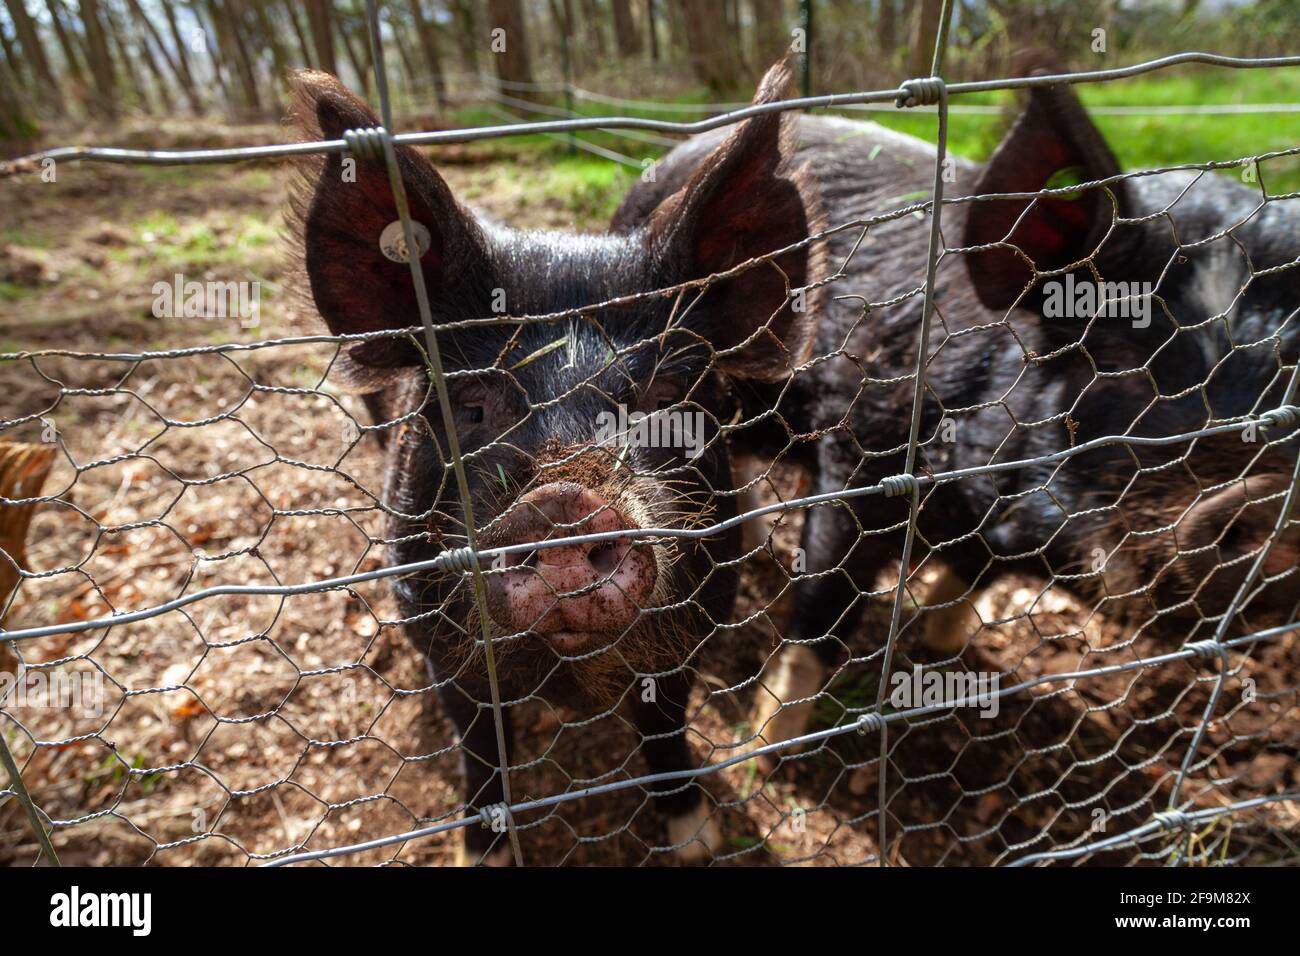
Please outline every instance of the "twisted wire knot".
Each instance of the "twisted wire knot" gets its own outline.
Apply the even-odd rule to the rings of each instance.
[[[865,713],[857,720],[857,732],[864,735],[873,732],[879,731],[884,725],[884,720],[881,714],[877,713]]]
[[[468,547],[462,547],[443,551],[434,559],[435,567],[442,571],[447,572],[467,573],[473,571],[477,566],[477,555],[474,550]]]
[[[1152,818],[1160,824],[1163,829],[1183,829],[1188,827],[1192,821],[1188,814],[1178,810],[1169,810],[1155,813]]]
[[[944,81],[938,77],[927,77],[910,79],[901,84],[896,100],[896,108],[908,108],[918,106],[929,106],[938,104],[946,87]]]
[[[1206,660],[1223,656],[1226,652],[1224,645],[1213,639],[1208,639],[1201,641],[1189,643],[1184,646],[1186,650],[1191,650],[1196,658]]]
[[[1267,428],[1275,427],[1288,428],[1300,423],[1300,407],[1293,405],[1284,405],[1260,415],[1261,426]]]
[[[391,141],[392,137],[384,127],[378,126],[346,130],[342,136],[348,151],[358,158],[374,160],[384,160],[384,146],[387,141]]]
[[[905,473],[886,477],[881,480],[880,484],[885,497],[895,497],[916,492],[919,488],[919,482],[915,475]]]
[[[480,823],[483,828],[491,828],[498,813],[502,815],[508,826],[513,825],[513,820],[508,803],[502,802],[486,805],[479,810]]]

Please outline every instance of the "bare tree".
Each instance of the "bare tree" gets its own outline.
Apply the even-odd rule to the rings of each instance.
[[[69,33],[63,21],[64,13],[62,6],[57,0],[46,0],[46,8],[58,42],[63,53],[67,70],[75,85],[84,93],[86,77],[82,64],[82,56]]]
[[[332,20],[329,0],[307,0],[307,11],[315,54],[314,65],[324,71],[337,75],[338,69],[334,51],[334,41]]]
[[[32,113],[22,89],[22,81],[16,69],[17,62],[10,41],[0,27],[0,139],[20,139],[29,136],[35,129],[35,124],[31,118]]]
[[[147,30],[141,30],[135,38],[139,58],[155,81],[153,89],[164,111],[171,113],[176,111],[170,82],[164,73],[151,45],[151,37],[156,39],[157,33],[152,34]],[[130,37],[128,22],[118,21],[118,30],[124,38]]]
[[[280,41],[280,31],[272,21],[268,8],[268,0],[247,0],[251,8],[259,37],[270,49],[277,81],[282,84],[286,82],[290,68],[284,44]]]
[[[631,10],[629,0],[612,0],[613,19],[616,43],[620,57],[633,57],[641,51],[642,43]]]
[[[189,48],[182,38],[172,3],[162,3],[161,5],[168,23],[169,34],[172,38],[174,49],[174,65],[183,85],[188,91],[192,89],[194,97],[191,102],[196,112],[201,113],[205,108],[202,96],[199,94],[189,62]]]
[[[108,38],[112,48],[116,51],[118,61],[121,65],[140,108],[146,112],[152,112],[152,100],[146,83],[142,78],[128,46],[126,33],[113,6],[107,2],[101,7]]]
[[[299,12],[300,4],[295,0],[284,0],[282,7],[285,15],[288,20],[295,35],[301,57],[302,66],[309,66],[315,61],[308,41],[307,32],[300,22]]]
[[[942,0],[921,0],[916,5],[917,12],[910,46],[908,62],[908,75],[914,77],[929,76],[931,69],[942,4]]]
[[[14,26],[18,42],[35,78],[37,95],[59,115],[64,112],[60,86],[56,81],[34,23],[26,8],[24,0],[4,0]]]
[[[789,37],[783,15],[782,0],[751,0],[754,13],[754,50],[758,63],[764,67],[778,60],[783,54],[788,45]]]
[[[509,83],[526,85],[533,83],[528,46],[527,27],[521,0],[488,0],[489,25],[493,35],[492,46],[497,74],[500,80]],[[527,95],[528,91],[509,86],[506,91],[513,96]]]
[[[436,100],[440,108],[446,109],[446,87],[433,26],[425,17],[419,0],[409,0],[413,20],[422,53],[431,75]]]
[[[188,101],[193,112],[201,114],[203,107],[192,78],[187,69],[182,69],[184,54],[184,48],[177,33],[173,32],[173,37],[177,44],[175,56],[169,51],[161,34],[153,22],[145,13],[138,0],[127,0],[132,13],[142,32],[152,38],[161,58],[167,65],[177,84]],[[167,83],[157,70],[156,64],[150,64],[161,87]],[[163,4],[164,9],[170,13],[171,4]]]
[[[656,0],[645,0],[646,18],[646,25],[651,61],[659,62],[660,54],[657,27]]]
[[[683,16],[687,47],[692,68],[698,80],[715,93],[732,91],[739,86],[743,70],[731,30],[719,29],[717,21],[718,7],[709,0],[679,0]]]
[[[100,11],[98,0],[80,0],[79,6],[82,23],[86,38],[87,52],[91,72],[95,81],[92,94],[98,112],[110,119],[117,116],[116,85],[114,67]]]
[[[238,28],[238,0],[227,0],[224,6],[217,0],[207,0],[207,9],[215,32],[218,51],[224,66],[232,71],[241,88],[241,101],[246,108],[256,113],[261,112],[261,99],[258,85]]]
[[[367,37],[362,37],[358,48],[357,38],[347,19],[336,16],[334,21],[345,52],[349,62],[357,76],[365,95],[369,99],[371,84],[371,60]],[[362,32],[366,29],[363,21]]]
[[[875,23],[877,40],[882,51],[888,53],[892,53],[897,42],[897,33],[898,11],[896,0],[880,0]]]
[[[466,68],[477,75],[480,69],[478,54],[479,45],[481,38],[475,6],[472,0],[448,0],[462,40],[457,45],[462,54]]]

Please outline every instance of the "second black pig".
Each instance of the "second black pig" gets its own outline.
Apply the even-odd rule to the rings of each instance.
[[[1294,200],[1262,203],[1260,191],[1210,173],[1170,172],[1042,198],[970,201],[944,207],[944,235],[963,237],[961,252],[948,248],[940,262],[917,471],[933,473],[1045,456],[1102,435],[1167,436],[1191,432],[1222,419],[1264,412],[1281,403],[1296,365],[1300,215]],[[947,570],[928,598],[947,607],[929,614],[931,647],[957,653],[969,635],[957,612],[998,575],[1014,572],[1054,579],[1167,650],[1211,635],[1271,536],[1294,471],[1295,424],[1161,446],[1113,445],[1068,458],[940,485],[923,493],[914,560],[939,559]],[[813,360],[779,388],[759,382],[745,391],[744,427],[731,433],[732,448],[797,463],[811,472],[813,495],[874,484],[903,470],[915,379],[929,223],[909,215],[873,225],[858,249],[859,229],[830,237],[831,264],[844,272],[826,297]],[[758,743],[797,737],[836,663],[843,660],[880,573],[900,559],[907,499],[871,496],[808,510],[802,540],[807,572],[798,580],[792,626],[768,668],[751,717]],[[1021,193],[1118,177],[1121,169],[1103,138],[1067,86],[1033,88],[1018,119],[986,166],[953,159],[948,196]],[[816,180],[831,225],[870,218],[929,194],[935,159],[933,146],[869,123],[804,116],[798,154]],[[1260,579],[1231,623],[1234,630],[1295,619],[1300,531],[1294,518],[1267,555]],[[715,148],[719,134],[707,134],[669,154],[657,183],[637,185],[615,216],[615,229],[632,229]],[[1114,301],[1099,309],[1086,291]]]

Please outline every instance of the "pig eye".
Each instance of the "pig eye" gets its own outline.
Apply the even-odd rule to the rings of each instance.
[[[481,405],[474,405],[463,405],[461,408],[461,414],[465,421],[470,424],[481,424],[484,419],[484,407]]]
[[[658,377],[640,394],[638,404],[639,410],[648,412],[665,410],[679,404],[683,397],[683,390],[677,382],[663,377]]]

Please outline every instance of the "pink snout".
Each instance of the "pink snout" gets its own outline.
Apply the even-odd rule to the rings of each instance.
[[[506,572],[487,575],[489,612],[498,625],[512,632],[532,631],[541,635],[559,649],[572,652],[603,636],[616,637],[633,623],[653,591],[657,568],[651,549],[626,538],[547,548],[509,556]],[[534,489],[520,499],[504,517],[492,537],[493,546],[499,546],[637,528],[630,520],[593,491],[573,482],[555,482]]]

